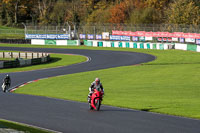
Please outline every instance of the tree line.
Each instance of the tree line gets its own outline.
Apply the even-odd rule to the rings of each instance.
[[[164,24],[162,23],[171,24],[175,24],[200,25],[200,4],[199,0],[0,0],[0,25],[5,25],[9,26],[18,25],[22,23],[31,23],[39,25],[45,25],[52,24],[57,25],[65,23],[87,24],[92,23],[119,23],[142,24]]]

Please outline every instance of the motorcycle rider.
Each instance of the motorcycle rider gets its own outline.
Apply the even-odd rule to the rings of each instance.
[[[91,102],[91,98],[90,98],[94,92],[95,87],[96,88],[100,88],[103,93],[104,96],[104,89],[102,85],[102,83],[101,83],[99,78],[95,78],[95,81],[92,82],[90,87],[89,88],[88,100],[89,104]]]
[[[5,85],[9,88],[11,84],[11,79],[9,75],[7,74],[3,81]]]

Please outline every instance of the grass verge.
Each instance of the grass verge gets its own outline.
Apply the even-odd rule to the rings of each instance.
[[[170,50],[163,51],[161,50],[143,50],[135,49],[115,48],[111,48],[75,47],[78,48],[85,49],[106,50],[104,49],[110,50],[140,52],[151,54],[157,56],[157,60],[148,63],[144,63],[140,65],[134,66],[128,66],[95,71],[74,74],[46,79],[23,87],[16,91],[16,93],[21,93],[33,95],[37,95],[79,101],[86,102],[86,98],[88,93],[88,87],[95,77],[101,77],[105,90],[105,96],[103,104],[121,107],[136,109],[146,111],[155,112],[173,115],[200,119],[200,84],[199,80],[200,72],[200,54],[198,53],[188,51]],[[66,47],[69,48],[76,48],[74,47]],[[55,87],[59,85],[59,88]],[[58,81],[55,83],[54,81]]]
[[[49,133],[49,131],[43,130],[36,128],[34,128],[30,126],[26,126],[22,124],[17,123],[5,120],[1,120],[0,118],[0,129],[6,129],[4,130],[9,129],[13,129],[17,131],[12,131],[13,132],[18,132],[19,131],[20,132],[21,131],[26,132],[30,133],[28,132],[33,133]]]

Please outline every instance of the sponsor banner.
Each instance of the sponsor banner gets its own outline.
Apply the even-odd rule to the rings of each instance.
[[[200,39],[200,34],[196,33],[190,33],[176,32],[172,33],[166,32],[152,32],[138,31],[134,32],[128,31],[114,31],[113,29],[112,34],[113,35],[128,36],[133,36],[144,37],[142,36],[149,37],[167,37],[182,38],[187,38]]]
[[[159,37],[159,32],[153,32],[152,36],[155,37]]]
[[[185,38],[185,42],[188,42],[195,43],[195,39],[191,38]]]
[[[196,44],[200,45],[200,39],[196,39]]]
[[[67,45],[78,45],[78,44],[77,40],[67,40]]]
[[[142,37],[146,36],[145,35],[145,31],[137,31],[136,34],[137,32],[137,36]]]
[[[110,40],[114,40],[125,41],[130,41],[130,36],[122,36],[114,35],[110,35]]]
[[[45,45],[45,40],[41,39],[31,39],[31,44],[34,45]]]
[[[195,39],[196,37],[196,33],[184,33],[183,36],[183,38],[188,38]]]
[[[25,37],[27,39],[69,39],[69,34],[26,34]]]
[[[45,45],[56,45],[56,40],[45,40]]]
[[[99,40],[103,39],[102,38],[102,35],[96,35],[96,39]]]
[[[47,39],[57,39],[57,34],[47,34],[46,40]]]
[[[145,41],[145,37],[143,36],[144,37],[139,37],[139,41]]]
[[[145,37],[145,40],[148,41],[152,41],[153,39],[153,37]]]
[[[121,40],[121,36],[117,35],[110,35],[110,40]]]
[[[170,38],[174,37],[174,33],[168,33],[168,37],[170,37]]]
[[[112,30],[112,35],[122,35],[123,33],[122,32],[124,31],[118,31]]]
[[[169,42],[172,42],[172,38],[167,38],[168,43]]]
[[[138,37],[133,36],[132,39],[132,41],[136,41],[137,42],[138,41]]]
[[[47,37],[47,35],[45,34],[26,34],[25,37],[27,39],[46,39]]]
[[[172,37],[172,41],[177,42],[178,42],[178,38]]]
[[[68,40],[69,38],[69,34],[58,34],[57,37],[57,39]]]
[[[158,41],[162,41],[162,38],[157,38]]]
[[[93,34],[89,34],[88,33],[87,38],[93,40],[94,39],[94,35]]]
[[[180,41],[182,43],[184,43],[184,38],[180,38],[179,42]]]
[[[121,41],[130,41],[130,36],[121,36]]]
[[[200,34],[196,34],[196,39],[200,39]]]
[[[106,40],[109,40],[109,32],[102,32],[102,38]]]
[[[196,45],[191,44],[187,44],[187,50],[191,51],[195,51],[196,53],[197,49],[197,45],[195,44]]]
[[[182,32],[174,32],[174,33],[173,37],[178,38],[182,38],[182,37],[184,33]]]
[[[162,38],[162,40],[166,42],[167,40],[167,38]]]
[[[79,35],[80,39],[86,39],[86,34],[81,34]]]
[[[153,32],[145,32],[145,37],[153,37]],[[146,40],[147,40],[147,39],[146,38]]]
[[[160,37],[168,37],[169,32],[160,32],[159,38]]]

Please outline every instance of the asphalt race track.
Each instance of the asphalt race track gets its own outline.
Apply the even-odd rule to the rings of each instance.
[[[56,132],[73,133],[200,133],[200,120],[191,119],[178,117],[139,111],[107,106],[102,106],[100,111],[89,111],[87,103],[83,103],[56,99],[36,96],[8,93],[3,93],[1,90],[0,95],[0,118],[27,124],[51,130]],[[154,60],[156,57],[149,55],[140,53],[126,52],[109,51],[89,50],[67,49],[28,48],[0,47],[0,50],[30,51],[39,52],[77,54],[87,56],[90,60],[86,62],[69,66],[56,68],[33,71],[10,73],[12,80],[12,87],[17,86],[23,83],[37,79],[55,76],[96,70],[137,64]],[[0,79],[2,82],[5,73],[0,75]]]

